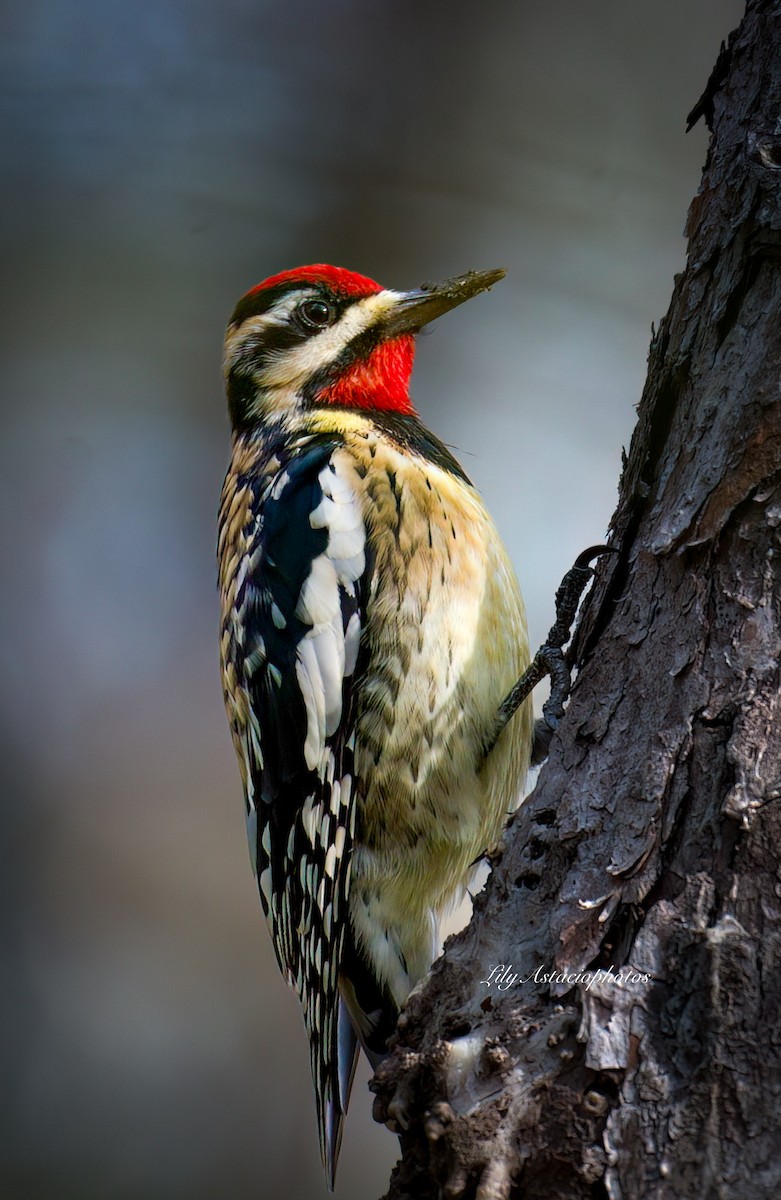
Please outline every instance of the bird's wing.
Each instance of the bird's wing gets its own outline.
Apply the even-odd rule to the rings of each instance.
[[[309,1038],[323,1158],[331,1183],[357,1054],[356,1039],[339,993],[339,969],[347,923],[350,859],[355,817],[353,756],[355,739],[352,683],[360,644],[367,582],[366,534],[358,496],[339,466],[333,442],[308,448],[289,460],[265,488],[237,596],[243,634],[243,672],[249,708],[245,736],[249,837],[262,901],[281,969],[300,997]]]

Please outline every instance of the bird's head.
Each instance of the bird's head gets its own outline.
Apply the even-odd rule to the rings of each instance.
[[[248,292],[235,307],[225,337],[224,368],[230,413],[234,429],[241,431],[284,411],[315,405],[332,405],[409,413],[413,411],[409,390],[415,348],[414,337],[428,322],[488,288],[506,273],[502,270],[475,272],[403,292],[386,289],[369,278],[345,269],[321,264],[302,267],[271,276]]]

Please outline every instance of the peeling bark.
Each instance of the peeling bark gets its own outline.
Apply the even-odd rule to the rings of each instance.
[[[611,528],[618,554],[602,562],[577,633],[579,673],[568,710],[534,792],[515,817],[469,928],[454,938],[401,1017],[394,1052],[377,1073],[375,1114],[400,1131],[403,1157],[392,1178],[388,1199],[451,1197],[539,1200],[781,1197],[781,725],[778,720],[781,606],[781,0],[749,0],[744,20],[729,42],[691,119],[706,118],[713,134],[700,189],[688,216],[689,255],[668,312],[652,342],[646,386]]]

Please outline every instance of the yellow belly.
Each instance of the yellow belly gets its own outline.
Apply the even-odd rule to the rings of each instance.
[[[496,842],[509,812],[517,803],[528,764],[532,716],[527,704],[514,717],[485,761],[481,755],[500,703],[529,662],[524,606],[512,567],[492,521],[474,488],[427,461],[400,453],[390,442],[369,438],[372,470],[354,481],[362,495],[369,540],[374,556],[373,584],[367,611],[368,665],[360,686],[356,732],[356,773],[363,786],[351,866],[350,905],[354,930],[399,1004],[428,969],[437,951],[437,916],[460,898],[472,863]],[[366,435],[343,453],[366,455]]]

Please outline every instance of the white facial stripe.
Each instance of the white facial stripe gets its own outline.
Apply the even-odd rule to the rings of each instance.
[[[378,321],[383,315],[395,307],[401,297],[400,293],[387,289],[351,304],[336,324],[309,338],[298,347],[280,352],[264,368],[258,380],[265,388],[288,387],[302,384],[311,376],[334,360],[352,340]],[[253,317],[240,326],[243,341],[248,328],[255,329]]]

